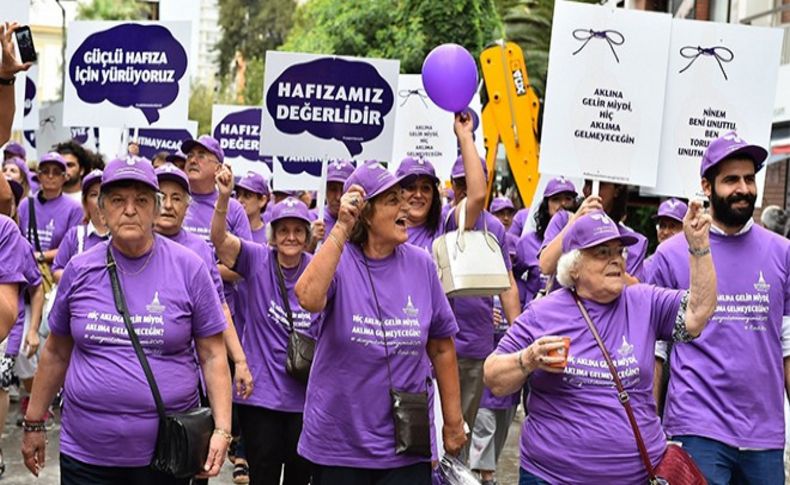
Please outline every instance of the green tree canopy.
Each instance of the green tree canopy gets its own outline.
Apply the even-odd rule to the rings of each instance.
[[[78,6],[77,19],[82,20],[140,20],[147,19],[150,13],[149,8],[143,3],[133,0],[93,0],[89,3],[82,3]]]

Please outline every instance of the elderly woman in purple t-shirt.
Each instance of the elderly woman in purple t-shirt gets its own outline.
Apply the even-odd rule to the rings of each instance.
[[[231,384],[223,337],[226,323],[216,290],[205,264],[197,255],[153,231],[162,204],[157,178],[149,162],[140,158],[110,161],[102,176],[99,205],[112,237],[70,260],[65,269],[49,319],[51,333],[45,344],[28,409],[23,422],[22,451],[27,468],[37,476],[44,464],[46,441],[42,418],[59,388],[64,387],[64,401],[60,439],[60,471],[62,483],[132,483],[187,484],[190,479],[178,479],[150,468],[160,423],[152,391],[113,296],[109,260],[113,260],[131,324],[153,373],[166,413],[182,412],[197,406],[201,373],[205,384],[215,425],[202,475],[216,477],[223,463],[230,439]]]
[[[396,177],[379,163],[369,162],[358,167],[345,183],[337,222],[297,283],[296,294],[302,307],[311,312],[324,312],[324,320],[317,329],[317,345],[306,396],[303,430],[299,442],[298,452],[314,463],[313,484],[362,483],[366,484],[403,483],[426,485],[431,483],[427,388],[432,364],[436,374],[444,419],[443,433],[445,450],[456,454],[466,441],[461,411],[458,372],[453,338],[458,328],[429,253],[406,242],[408,238],[406,221],[409,208],[401,192],[401,184],[410,180]],[[411,447],[397,447],[392,398],[407,392],[419,405],[419,418],[424,424]]]
[[[710,218],[695,201],[684,219],[684,232],[690,248],[690,288],[688,292],[664,289],[642,284],[626,286],[624,247],[637,243],[637,238],[620,232],[615,222],[601,211],[593,211],[581,217],[564,233],[557,277],[564,288],[532,303],[516,321],[485,364],[485,381],[496,395],[505,395],[521,388],[529,378],[528,416],[522,429],[520,484],[587,483],[645,484],[648,475],[603,353],[584,317],[580,305],[588,312],[627,392],[652,465],[658,465],[666,449],[666,439],[657,416],[652,392],[654,343],[659,339],[687,342],[701,334],[716,305],[716,282],[708,238]]]

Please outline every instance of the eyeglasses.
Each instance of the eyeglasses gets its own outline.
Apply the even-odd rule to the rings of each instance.
[[[593,247],[589,250],[594,259],[603,260],[607,261],[616,258],[625,258],[628,249],[622,246],[612,247],[605,245],[601,245]]]
[[[201,162],[209,160],[211,154],[206,152],[190,152],[186,157],[187,161],[188,160],[196,159]]]
[[[61,168],[57,167],[49,167],[45,168],[38,169],[38,175],[43,176],[56,177],[61,176],[65,173]]]

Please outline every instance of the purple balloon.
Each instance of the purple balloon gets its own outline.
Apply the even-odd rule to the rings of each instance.
[[[425,59],[422,68],[422,81],[427,94],[436,105],[443,109],[454,113],[462,111],[467,108],[473,97],[477,88],[478,76],[477,68],[474,58],[464,47],[453,43],[448,43],[435,47]]]

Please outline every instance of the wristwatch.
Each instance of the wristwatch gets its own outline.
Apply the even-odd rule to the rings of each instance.
[[[0,86],[10,86],[14,85],[16,79],[15,75],[10,78],[6,78],[0,77]]]
[[[699,257],[704,256],[710,253],[711,251],[710,246],[709,246],[702,248],[692,248],[689,246],[688,250],[691,255],[694,256]]]

